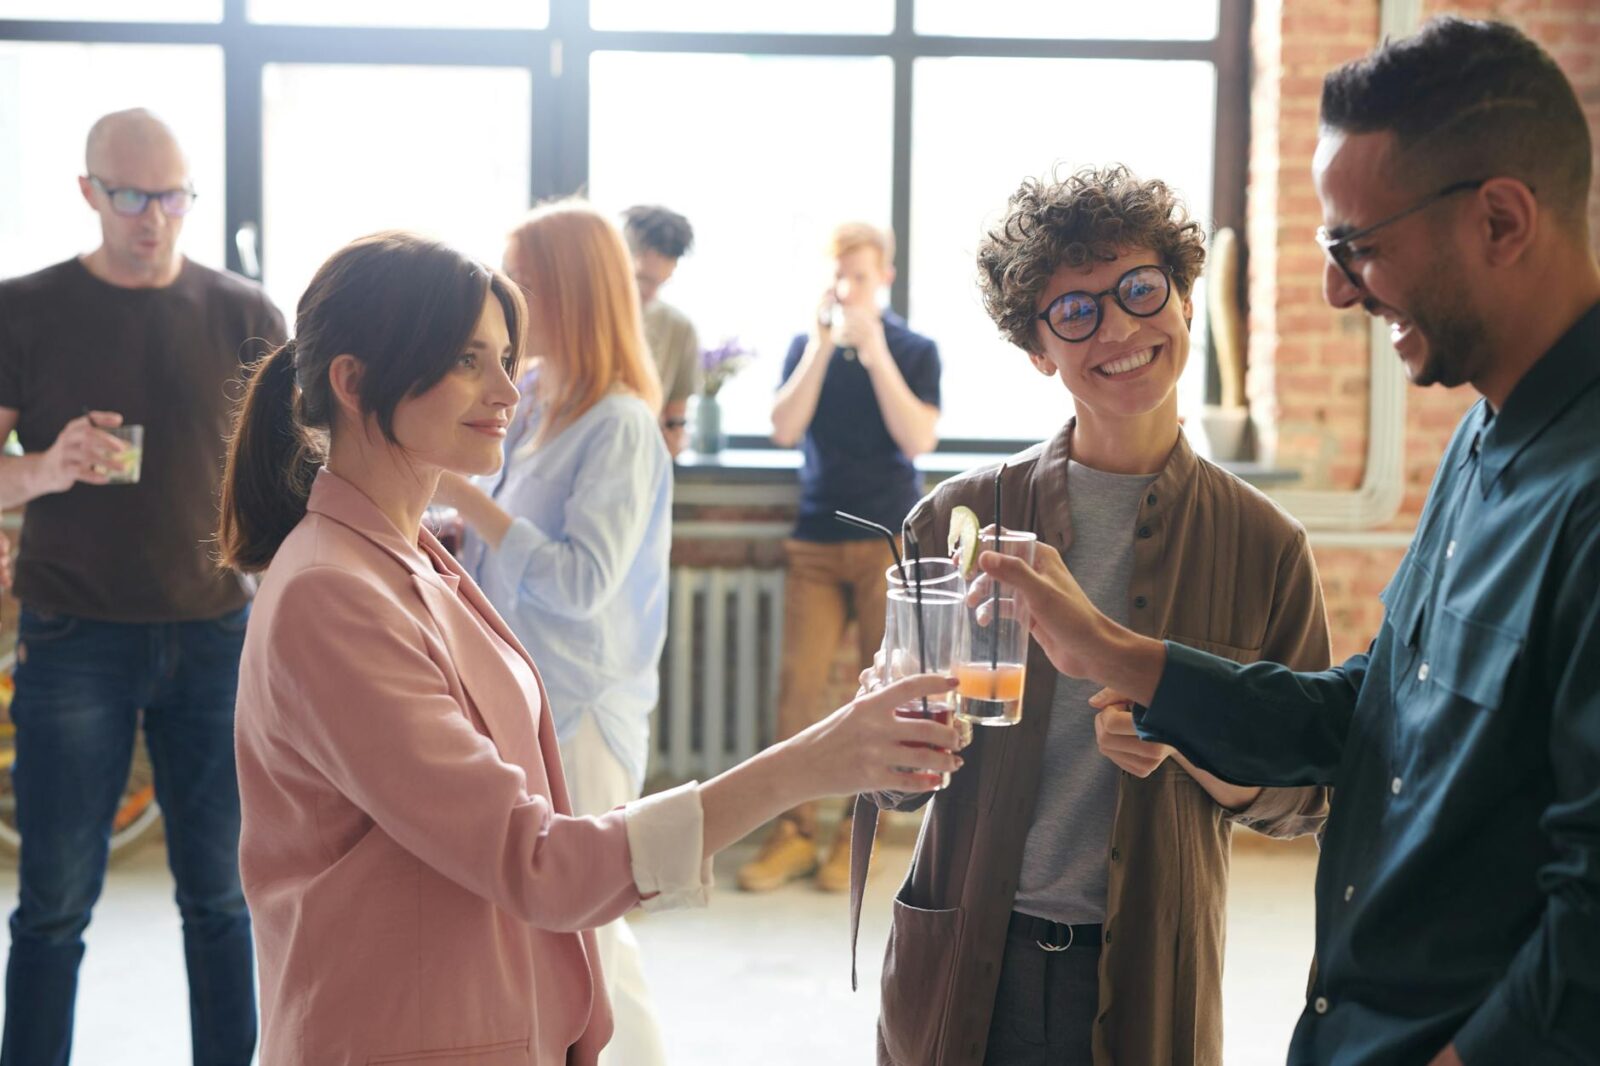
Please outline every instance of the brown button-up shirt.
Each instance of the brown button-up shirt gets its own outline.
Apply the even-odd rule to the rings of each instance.
[[[1036,644],[1030,650],[1022,721],[1010,728],[979,728],[948,788],[936,794],[873,796],[880,805],[909,809],[932,800],[907,879],[897,894],[883,972],[877,1061],[886,1066],[976,1066],[982,1062],[1024,847],[1033,816],[1057,672]],[[1226,811],[1172,759],[1144,779],[1121,774],[1111,843],[1094,1055],[1097,1066],[1221,1066],[1221,991],[1231,826],[1236,822],[1273,836],[1288,837],[1316,831],[1327,813],[1327,792],[1320,788],[1268,789],[1243,810]],[[1328,667],[1330,648],[1320,587],[1303,528],[1261,493],[1195,454],[1181,436],[1147,495],[1133,530],[1136,560],[1129,594],[1132,629],[1242,661],[1271,660],[1305,671]],[[1032,531],[1063,554],[1073,535],[1066,488],[1072,423],[1055,438],[1009,460],[1004,476],[1004,526]],[[922,546],[944,546],[951,509],[965,503],[986,520],[992,510],[994,467],[946,481],[918,505],[907,524]],[[856,818],[851,925],[857,923],[873,818]]]

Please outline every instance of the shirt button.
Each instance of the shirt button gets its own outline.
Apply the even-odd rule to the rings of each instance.
[[[1147,606],[1148,602],[1145,596],[1140,595],[1135,597],[1134,602],[1134,606],[1139,609],[1143,609]]]
[[[1154,493],[1147,495],[1146,501],[1147,505],[1154,506],[1157,502],[1157,497]]]
[[[1138,536],[1142,539],[1149,539],[1153,534],[1150,526],[1146,525],[1141,527],[1138,531]]]
[[[1456,549],[1456,540],[1452,540],[1447,544],[1446,557],[1448,559],[1452,559]]]
[[[1424,682],[1428,679],[1430,668],[1428,663],[1424,662],[1419,668],[1417,675],[1419,681]]]
[[[1391,790],[1393,794],[1397,795],[1401,793],[1403,785],[1402,779],[1399,777],[1394,777],[1391,783]]]
[[[1108,929],[1104,934],[1104,942],[1108,944],[1112,941],[1112,934]]]
[[[1313,1006],[1316,1013],[1320,1015],[1325,1015],[1329,1008],[1328,1000],[1324,997],[1319,996],[1315,1000]]]
[[[1114,847],[1111,851],[1111,857],[1112,861],[1120,861],[1120,853],[1119,849]]]
[[[1343,896],[1346,902],[1350,901],[1353,897],[1354,891],[1354,885],[1348,885]]]

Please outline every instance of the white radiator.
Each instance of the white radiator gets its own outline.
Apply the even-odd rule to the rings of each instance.
[[[668,634],[661,670],[661,700],[653,724],[649,774],[660,774],[677,781],[708,778],[755,754],[774,740],[782,637],[784,570],[673,567],[671,574]]]

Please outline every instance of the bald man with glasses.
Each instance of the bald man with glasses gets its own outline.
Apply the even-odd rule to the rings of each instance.
[[[237,579],[215,566],[216,500],[231,410],[246,363],[286,338],[284,320],[255,283],[190,262],[176,248],[195,195],[183,153],[169,127],[145,110],[107,114],[90,130],[80,191],[101,222],[101,243],[89,253],[0,284],[0,439],[16,430],[25,454],[0,457],[0,507],[26,506],[15,579],[20,615],[12,717],[16,727],[15,798],[21,845],[19,905],[12,914],[1,1066],[53,1066],[69,1062],[82,935],[103,884],[113,817],[127,778],[141,713],[182,916],[195,1064],[248,1064],[257,1041],[251,932],[237,870],[239,810],[232,744],[234,696],[249,597]],[[140,426],[132,441],[116,434]]]

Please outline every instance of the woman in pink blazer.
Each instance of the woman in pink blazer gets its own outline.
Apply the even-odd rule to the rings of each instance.
[[[590,930],[641,904],[651,910],[704,904],[709,894],[711,855],[797,802],[830,794],[927,788],[926,776],[959,766],[954,729],[892,715],[899,702],[953,687],[948,678],[918,677],[846,706],[815,728],[704,784],[692,783],[591,818],[572,818],[545,694],[534,665],[485,598],[419,521],[442,472],[493,473],[518,395],[513,383],[524,327],[525,305],[512,283],[445,246],[405,233],[383,233],[354,242],[324,263],[299,304],[295,338],[256,368],[228,457],[220,539],[225,562],[244,572],[264,571],[244,645],[237,716],[242,878],[254,919],[262,980],[263,1066],[425,1063],[429,1066],[547,1066],[593,1062],[612,1031]]]

